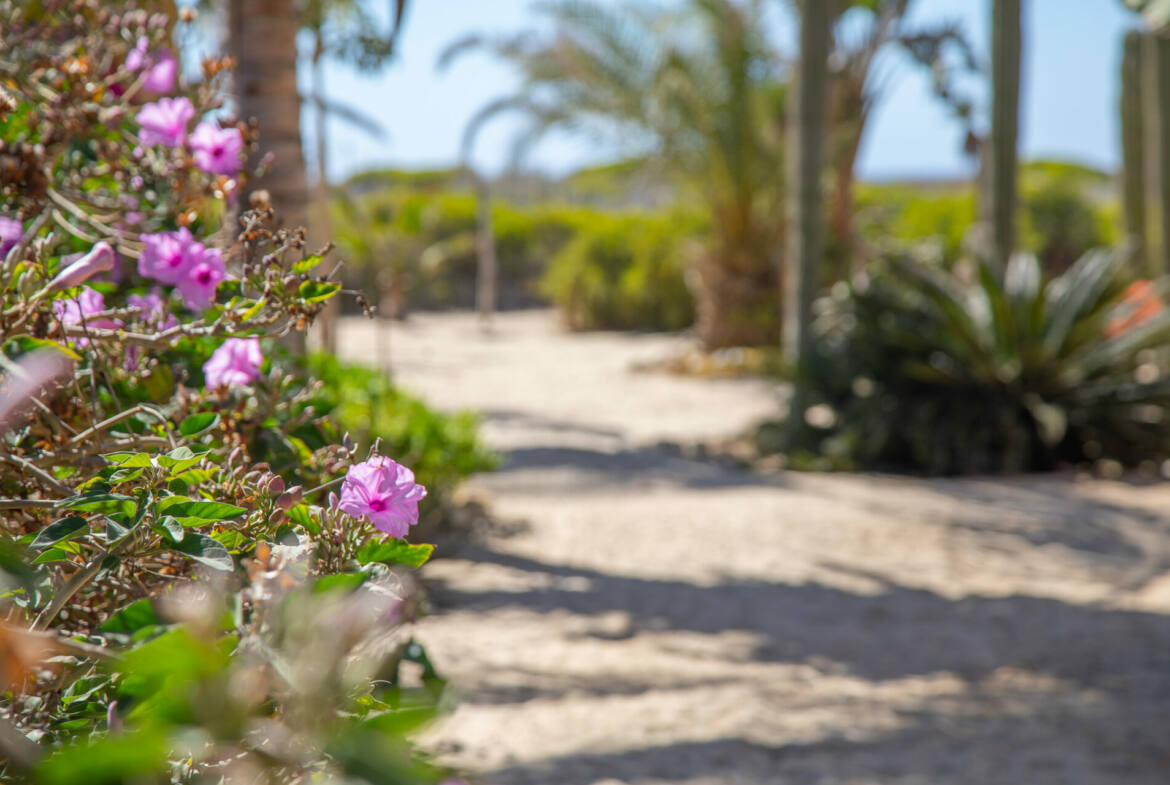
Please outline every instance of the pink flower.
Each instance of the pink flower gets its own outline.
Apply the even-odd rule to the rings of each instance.
[[[207,387],[213,389],[223,386],[246,386],[260,377],[260,368],[263,358],[258,338],[229,338],[215,351],[203,367],[203,371]]]
[[[190,270],[203,260],[205,250],[203,245],[194,239],[188,230],[184,227],[175,232],[165,232],[139,235],[145,246],[138,260],[138,270],[140,275],[173,285],[177,284],[189,274]]]
[[[205,309],[213,302],[217,286],[226,276],[225,266],[219,249],[206,249],[202,255],[202,259],[189,269],[187,273],[178,283],[178,289],[189,309],[198,310]]]
[[[140,37],[135,48],[128,53],[125,66],[132,71],[146,70],[142,86],[151,93],[166,93],[173,89],[177,72],[177,62],[169,50],[163,47],[153,54],[148,51],[149,43],[147,37]]]
[[[19,220],[7,218],[0,216],[0,260],[7,256],[8,252],[20,242],[23,236],[23,228],[22,224]]]
[[[136,117],[141,129],[139,136],[143,144],[150,145],[159,144],[171,147],[178,147],[185,141],[187,124],[195,116],[195,110],[190,101],[184,97],[178,98],[162,98],[155,102],[144,105]]]
[[[119,327],[118,323],[107,318],[95,319],[91,317],[105,310],[104,297],[98,292],[89,287],[83,287],[76,297],[57,299],[53,304],[54,313],[64,325],[81,324],[94,328],[115,329]],[[88,339],[83,337],[74,338],[74,343],[79,347],[83,347],[89,343]]]
[[[243,148],[243,140],[240,131],[236,128],[221,129],[218,125],[210,122],[201,122],[192,134],[189,143],[194,155],[195,164],[202,170],[211,174],[236,175],[241,167],[240,158]]]
[[[395,538],[401,539],[407,535],[410,526],[418,523],[418,502],[428,494],[425,487],[415,482],[413,471],[390,459],[379,456],[350,467],[343,483],[338,508],[351,516],[368,520],[378,529]]]
[[[174,316],[166,311],[165,304],[159,289],[156,288],[149,293],[144,295],[132,294],[127,297],[127,305],[139,310],[143,322],[158,329],[166,329],[174,326],[177,322]]]
[[[113,269],[115,257],[114,252],[110,245],[103,241],[98,241],[89,252],[81,256],[61,270],[49,284],[50,291],[56,291],[77,286],[99,272],[107,272]]]

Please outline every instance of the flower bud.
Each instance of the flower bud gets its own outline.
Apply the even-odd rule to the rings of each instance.
[[[102,240],[94,245],[90,251],[71,263],[58,273],[49,285],[49,291],[57,291],[79,285],[97,273],[110,271],[113,267],[114,261],[114,252],[110,245]]]
[[[303,491],[301,486],[295,486],[286,492],[281,494],[276,500],[276,504],[279,508],[287,510],[300,503],[303,499]]]
[[[271,496],[281,495],[285,489],[285,484],[281,476],[273,475],[268,481],[265,489],[267,494]]]

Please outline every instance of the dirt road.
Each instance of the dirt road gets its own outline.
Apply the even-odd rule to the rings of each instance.
[[[443,758],[496,785],[636,785],[885,784],[907,785],[1089,783],[1132,785],[1170,782],[1170,487],[1050,476],[1003,480],[925,480],[880,476],[784,474],[764,477],[690,457],[675,445],[729,435],[776,411],[778,392],[762,380],[705,381],[630,370],[682,347],[681,337],[560,334],[550,313],[532,312],[501,316],[494,335],[484,336],[468,314],[418,316],[389,335],[390,362],[399,380],[442,408],[474,408],[484,413],[486,437],[508,457],[501,471],[474,479],[472,490],[489,498],[495,527],[474,541],[453,545],[425,570],[437,610],[417,631],[460,699],[452,714],[423,738]],[[373,363],[388,344],[375,338],[372,323],[346,322],[340,343],[352,358]]]

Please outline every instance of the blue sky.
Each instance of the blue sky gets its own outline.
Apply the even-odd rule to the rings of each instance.
[[[471,32],[513,32],[534,27],[537,17],[530,9],[531,0],[412,0],[397,60],[378,75],[362,76],[336,65],[326,71],[331,94],[379,119],[389,133],[380,141],[340,122],[330,121],[329,178],[336,180],[363,169],[381,166],[412,168],[449,165],[457,160],[461,135],[468,118],[489,99],[506,94],[516,85],[516,74],[484,54],[468,55],[443,74],[435,70],[435,59],[449,42]],[[1112,170],[1119,160],[1117,133],[1118,68],[1122,33],[1136,22],[1118,0],[1026,0],[1021,151],[1025,157],[1063,157]],[[970,168],[960,151],[959,128],[932,98],[927,75],[897,54],[887,57],[888,86],[865,137],[858,162],[861,177],[964,176]],[[917,0],[912,18],[917,22],[960,21],[981,53],[987,53],[989,0]],[[585,164],[612,159],[616,151],[601,149],[588,140],[559,136],[547,139],[532,156],[531,164],[558,174]],[[482,132],[473,155],[476,163],[496,172],[503,166],[516,125],[503,119]],[[778,15],[776,26],[780,42],[792,40],[790,22]]]

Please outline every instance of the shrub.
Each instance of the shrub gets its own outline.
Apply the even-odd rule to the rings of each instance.
[[[0,781],[49,785],[134,782],[258,782],[435,783],[443,773],[416,757],[404,735],[434,713],[443,684],[421,646],[398,623],[413,616],[417,601],[401,571],[425,563],[433,547],[405,541],[422,489],[391,458],[343,441],[337,422],[322,414],[330,397],[272,348],[271,340],[307,327],[341,285],[312,271],[323,259],[306,248],[303,230],[276,229],[273,212],[258,195],[234,227],[222,221],[251,173],[240,165],[255,136],[246,124],[212,118],[227,63],[209,59],[202,84],[175,84],[165,16],[84,0],[0,1],[0,40],[7,76],[0,91],[0,460],[0,643]],[[428,457],[425,425],[419,437],[408,426],[395,430],[425,462],[461,452],[467,434],[446,433],[450,450]],[[411,688],[399,678],[407,661],[422,671]],[[432,464],[429,475],[439,479],[462,472]]]
[[[891,258],[823,302],[816,326],[819,353],[800,383],[802,407],[785,425],[766,428],[760,438],[816,465],[908,470],[937,474],[1048,469],[1064,464],[1109,459],[1129,466],[1170,455],[1170,378],[1167,365],[1170,316],[1162,304],[1163,283],[1128,283],[1118,256],[1096,250],[1082,257],[1065,275],[1045,280],[1035,256],[1018,254],[1001,276],[984,265],[973,283],[938,268],[903,258]]]
[[[683,258],[686,240],[696,234],[697,223],[689,217],[628,215],[600,217],[579,233],[551,261],[542,282],[542,288],[560,309],[570,329],[640,329],[673,330],[688,327],[694,320],[694,304],[685,282]]]

